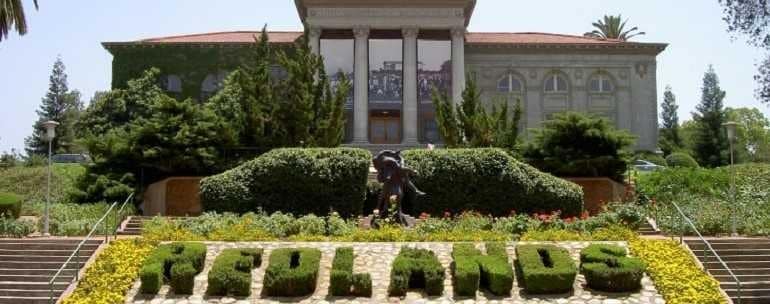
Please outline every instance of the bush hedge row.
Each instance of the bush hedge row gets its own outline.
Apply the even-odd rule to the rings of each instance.
[[[283,296],[288,297],[305,296],[313,293],[316,288],[321,254],[320,250],[312,248],[281,248],[273,251],[270,256],[269,260],[269,264],[265,272],[264,281],[264,291],[267,296]]]
[[[351,148],[285,148],[273,150],[249,162],[221,174],[205,178],[201,181],[200,196],[204,211],[233,212],[242,213],[261,209],[268,212],[280,211],[296,214],[326,214],[332,209],[344,216],[361,214],[366,193],[366,185],[371,155],[367,150]]]
[[[409,288],[419,288],[424,289],[426,294],[430,296],[440,296],[443,292],[444,288],[445,270],[436,256],[432,251],[425,249],[418,249],[403,247],[392,264],[390,284],[388,290],[390,296],[404,296]]]
[[[461,296],[475,296],[477,290],[481,287],[485,288],[495,295],[505,295],[509,294],[513,284],[514,274],[511,266],[508,261],[507,255],[504,244],[500,243],[486,243],[487,255],[482,255],[480,251],[475,248],[473,244],[466,243],[454,244],[452,255],[454,263],[452,268],[454,280],[454,285],[456,293]]]
[[[690,168],[698,168],[700,167],[697,161],[693,157],[686,153],[682,152],[674,152],[669,155],[665,158],[666,162],[669,167]]]
[[[419,198],[412,212],[425,212],[437,215],[446,211],[459,212],[466,210],[475,210],[485,214],[491,214],[499,216],[508,215],[512,210],[529,213],[543,211],[560,210],[566,215],[579,215],[583,209],[583,191],[578,185],[542,172],[517,160],[501,149],[487,148],[479,149],[410,150],[403,152],[406,165],[418,172],[413,181],[418,188],[428,194]]]
[[[194,276],[203,270],[206,251],[206,246],[201,243],[172,243],[158,246],[146,259],[139,273],[141,284],[140,291],[145,294],[156,294],[165,282],[169,282],[175,294],[191,294],[194,281]]]
[[[262,249],[224,249],[216,258],[208,275],[208,284],[206,294],[216,296],[225,296],[230,295],[238,297],[245,297],[250,295],[251,291],[251,269],[261,266]]]
[[[342,247],[336,249],[334,258],[332,264],[330,279],[329,293],[334,296],[349,296],[370,297],[372,292],[371,277],[369,273],[354,274],[353,271],[354,260],[355,256],[352,247]]]
[[[515,262],[519,282],[526,292],[530,294],[549,294],[569,292],[573,287],[574,282],[577,275],[577,267],[566,249],[550,245],[521,245],[516,247],[517,260]]]
[[[641,287],[641,280],[645,270],[645,266],[643,262],[637,258],[626,256],[626,249],[622,247],[618,246],[603,244],[593,244],[583,249],[580,254],[581,267],[581,271],[584,275],[588,286],[593,289],[602,291],[613,292],[626,292],[639,290]]]
[[[15,218],[19,218],[21,211],[21,207],[23,199],[21,196],[15,194],[9,193],[0,193],[0,216]]]

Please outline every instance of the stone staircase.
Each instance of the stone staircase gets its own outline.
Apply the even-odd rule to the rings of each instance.
[[[647,220],[642,222],[642,223],[637,230],[637,232],[641,235],[649,236],[654,235],[660,235],[660,231],[657,231],[650,222],[651,221]]]
[[[144,216],[128,216],[121,225],[117,232],[118,235],[141,235],[142,227],[143,223],[153,218],[152,217]]]
[[[0,304],[28,304],[49,303],[49,296],[53,295],[54,300],[58,299],[69,286],[73,280],[78,267],[83,267],[104,240],[99,238],[88,240],[81,249],[81,256],[72,260],[57,278],[51,294],[49,282],[57,271],[74,251],[81,239],[0,239]]]
[[[760,238],[716,238],[708,240],[713,248],[738,278],[741,283],[741,304],[770,303],[770,239]],[[722,264],[717,261],[712,252],[708,250],[708,258],[704,256],[705,244],[699,238],[684,241],[711,275],[720,282],[721,287],[734,303],[738,303],[738,285]]]

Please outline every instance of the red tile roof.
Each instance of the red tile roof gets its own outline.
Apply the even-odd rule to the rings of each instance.
[[[571,35],[530,32],[512,33],[508,32],[478,32],[466,34],[466,43],[471,46],[503,46],[528,48],[533,47],[559,47],[604,48],[603,47],[629,49],[642,48],[655,50],[659,52],[666,48],[666,44],[631,42],[612,39],[602,39]],[[232,32],[219,32],[152,38],[128,42],[106,42],[102,44],[107,48],[125,46],[160,45],[216,45],[243,44],[255,42],[254,37],[260,35],[260,31],[234,31]],[[298,31],[268,32],[270,43],[286,44],[294,42],[303,33]]]

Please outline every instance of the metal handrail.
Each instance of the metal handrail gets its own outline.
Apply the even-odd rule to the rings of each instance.
[[[76,266],[74,274],[74,281],[79,281],[79,271],[81,267],[80,262],[80,251],[82,247],[93,235],[96,231],[100,224],[104,224],[103,229],[105,239],[105,243],[109,243],[109,239],[110,233],[108,233],[108,229],[105,220],[111,211],[117,206],[118,202],[114,202],[96,223],[92,227],[92,228],[83,240],[79,243],[72,253],[53,276],[49,282],[49,303],[55,303],[58,299],[54,301],[54,285],[56,280],[71,262],[74,257],[75,259]],[[133,193],[127,197],[123,204],[123,207],[133,197]]]
[[[742,283],[734,273],[713,248],[710,243],[706,240],[698,230],[693,223],[684,213],[681,209],[676,203],[672,201],[672,203],[680,215],[683,219],[690,227],[696,234],[705,245],[703,252],[704,252],[704,259],[703,266],[707,272],[710,272],[708,267],[706,263],[708,263],[708,252],[706,248],[711,251],[716,259],[725,269],[728,273],[735,281],[737,285],[737,304],[741,304],[741,293]],[[683,242],[684,234],[684,227],[681,227],[680,232],[680,244],[684,243]]]

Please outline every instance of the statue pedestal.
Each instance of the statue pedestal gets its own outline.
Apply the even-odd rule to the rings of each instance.
[[[374,215],[367,215],[369,216],[362,217],[360,218],[358,227],[361,229],[371,229],[372,227],[372,222],[374,219]],[[417,221],[418,220],[413,217],[405,214],[404,216],[406,223],[407,224],[403,227],[409,228],[414,227]]]

